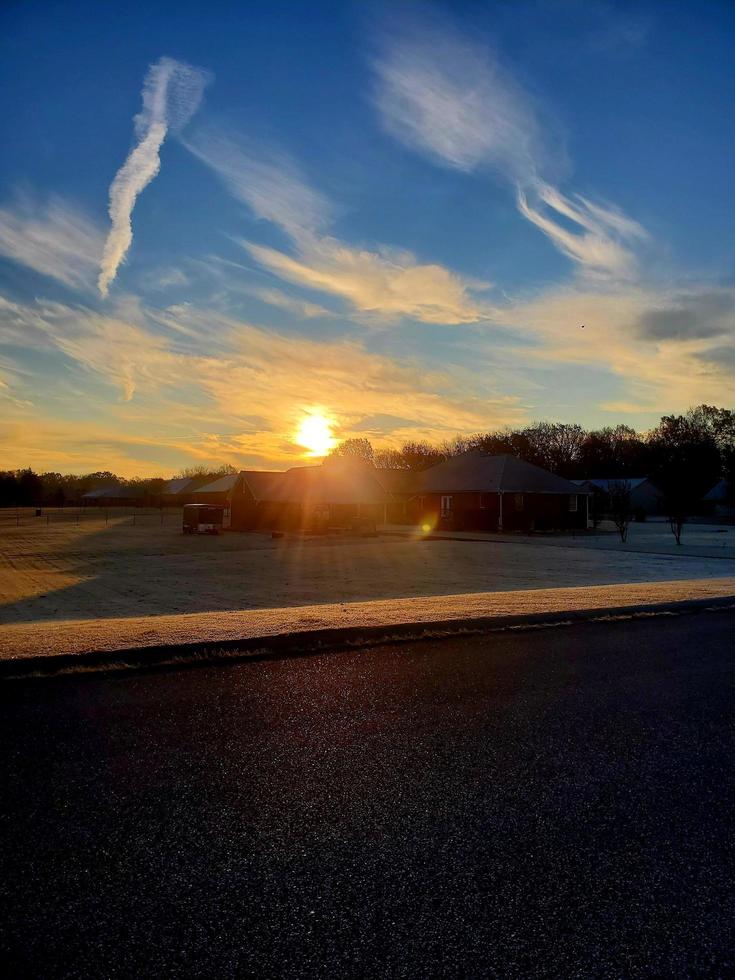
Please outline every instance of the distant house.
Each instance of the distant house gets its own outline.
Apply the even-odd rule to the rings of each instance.
[[[616,478],[602,478],[572,481],[584,491],[594,494],[593,509],[598,514],[606,513],[610,506],[610,493],[611,489],[622,484],[627,484],[630,490],[630,502],[633,513],[638,512],[650,516],[662,513],[663,494],[648,477],[631,478],[625,477]]]
[[[165,483],[161,492],[161,503],[165,506],[180,506],[190,501],[189,494],[201,483],[195,479],[184,477],[170,480]]]
[[[213,481],[197,487],[188,493],[189,498],[188,502],[206,504],[219,504],[230,507],[232,494],[239,479],[239,474],[227,474]]]
[[[433,527],[462,530],[505,531],[514,530],[585,529],[588,525],[588,503],[590,494],[570,481],[511,455],[490,455],[478,450],[470,450],[417,474],[418,513],[420,521],[428,523]]]
[[[139,506],[143,503],[143,499],[138,493],[124,486],[109,485],[92,489],[81,496],[82,506],[91,506],[108,507],[119,506]]]
[[[703,497],[703,512],[730,521],[735,517],[735,488],[731,487],[726,479],[722,479]]]

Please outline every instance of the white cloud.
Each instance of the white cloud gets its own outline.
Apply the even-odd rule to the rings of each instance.
[[[574,203],[548,184],[539,184],[535,192],[536,207],[530,205],[525,192],[519,187],[517,193],[518,206],[521,213],[548,236],[560,251],[576,262],[588,273],[599,275],[612,275],[618,278],[631,278],[634,273],[634,255],[624,244],[623,240],[644,239],[646,234],[642,227],[613,208],[608,209],[592,203],[577,194]],[[573,231],[549,217],[549,210],[577,225],[582,231]]]
[[[197,133],[184,144],[222,178],[235,197],[248,205],[256,215],[279,226],[292,241],[296,255],[290,255],[279,250],[245,241],[240,242],[256,262],[283,280],[299,286],[340,297],[359,311],[389,320],[405,316],[424,322],[453,324],[479,321],[488,317],[488,307],[472,297],[472,291],[488,289],[490,284],[470,281],[436,263],[420,263],[411,252],[381,246],[374,250],[356,248],[326,234],[332,212],[331,205],[323,196],[309,187],[290,160],[270,154],[261,160],[245,150],[234,140],[212,129]]]
[[[446,27],[442,32],[421,32],[389,39],[375,65],[377,80],[375,102],[386,129],[403,144],[450,167],[471,172],[483,166],[493,167],[514,186],[519,212],[543,232],[558,249],[587,272],[614,277],[631,277],[635,259],[629,244],[646,236],[642,228],[618,210],[594,203],[576,194],[572,202],[542,176],[552,155],[531,99],[488,51]],[[581,227],[582,232],[570,230],[549,215],[548,209]]]
[[[481,164],[491,163],[518,182],[525,184],[536,177],[536,160],[541,152],[538,126],[532,109],[524,93],[490,55],[478,46],[448,30],[417,34],[408,39],[388,41],[375,65],[378,78],[375,100],[386,129],[401,142],[461,170],[471,171]]]
[[[333,238],[323,237],[305,242],[297,259],[275,249],[246,242],[241,243],[257,262],[286,281],[344,298],[358,311],[390,319],[406,316],[425,323],[452,324],[477,322],[490,316],[490,308],[477,302],[471,295],[471,289],[489,288],[489,284],[469,283],[439,264],[422,264],[408,251],[383,248],[377,252],[352,248]]]
[[[132,242],[132,211],[138,196],[157,174],[160,168],[159,152],[169,129],[175,132],[183,128],[199,106],[208,77],[203,71],[169,58],[162,58],[150,67],[144,82],[142,111],[135,117],[135,133],[138,141],[111,184],[109,211],[112,224],[105,246],[97,285],[101,294],[105,297]]]
[[[0,254],[73,288],[89,288],[102,251],[104,238],[101,230],[70,203],[58,197],[53,197],[45,204],[39,204],[22,195],[13,206],[0,207]]]
[[[292,297],[275,288],[251,286],[253,287],[243,287],[243,292],[253,296],[263,302],[302,318],[321,318],[334,316],[326,308],[320,305]]]
[[[331,206],[327,200],[308,185],[292,161],[285,157],[271,152],[256,156],[250,152],[237,140],[213,127],[200,128],[182,143],[198,158],[218,174],[235,198],[246,204],[260,218],[278,225],[293,239],[299,239],[306,235],[314,234],[328,225],[331,218]]]

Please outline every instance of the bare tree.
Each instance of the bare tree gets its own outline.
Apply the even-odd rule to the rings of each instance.
[[[631,486],[628,480],[610,481],[608,488],[608,493],[610,513],[623,544],[627,541],[628,530],[632,515],[631,500]]]
[[[361,437],[355,437],[344,440],[332,449],[329,455],[333,457],[348,457],[354,459],[359,459],[368,463],[373,463],[374,459],[374,452],[372,444],[367,438]]]

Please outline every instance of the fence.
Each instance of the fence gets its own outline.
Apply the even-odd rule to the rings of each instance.
[[[157,508],[135,507],[73,507],[57,508],[9,507],[0,509],[0,531],[13,528],[47,528],[64,525],[122,527],[182,527],[182,509],[177,507]]]

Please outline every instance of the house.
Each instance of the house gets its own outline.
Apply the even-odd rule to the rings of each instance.
[[[383,523],[389,496],[376,478],[374,468],[360,461],[343,458],[330,458],[320,465],[295,467],[284,472],[242,471],[231,492],[232,526],[241,530],[264,529],[300,529],[320,527],[348,527],[360,522],[374,524]]]
[[[229,508],[232,494],[239,479],[239,474],[227,474],[213,481],[197,487],[191,491],[187,502],[205,504],[220,504]]]
[[[722,479],[703,497],[703,512],[727,521],[735,518],[735,490],[726,479]]]
[[[571,481],[579,486],[582,491],[593,493],[593,499],[591,507],[594,513],[601,514],[608,512],[610,508],[610,489],[626,483],[630,490],[630,503],[632,512],[648,516],[655,515],[662,512],[662,506],[663,496],[661,492],[649,478],[643,477],[635,478],[620,477],[616,478],[603,478]]]
[[[385,523],[404,524],[416,524],[419,520],[418,495],[419,479],[420,473],[415,471],[398,469],[376,468],[373,473],[388,497],[385,516]]]
[[[144,502],[143,498],[135,491],[124,486],[110,485],[92,489],[81,496],[82,506],[115,507],[113,506],[141,506]]]
[[[164,485],[161,492],[161,502],[162,506],[181,506],[190,501],[190,494],[199,484],[198,480],[185,477],[168,480]]]
[[[588,523],[589,493],[567,480],[530,463],[509,455],[490,455],[476,449],[451,458],[417,475],[419,520],[432,527],[461,530],[503,531],[516,530],[587,529]]]

